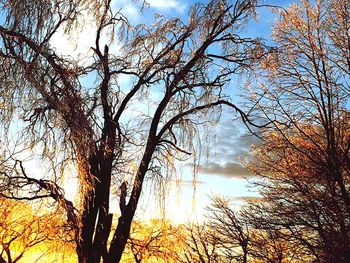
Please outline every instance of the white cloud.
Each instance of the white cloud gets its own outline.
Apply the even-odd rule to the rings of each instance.
[[[186,6],[185,4],[179,1],[175,0],[146,0],[147,3],[153,8],[159,9],[162,10],[170,9],[174,9],[181,13],[185,10]]]
[[[93,54],[90,48],[94,42],[94,38],[95,36],[93,28],[87,29],[85,26],[84,29],[79,32],[75,32],[71,35],[68,35],[63,32],[63,30],[58,31],[52,38],[50,44],[55,50],[58,55],[65,56],[71,56],[75,60],[85,59]]]
[[[94,16],[86,11],[83,15],[84,19],[84,24],[72,30],[69,34],[65,33],[63,28],[60,28],[53,36],[50,41],[51,47],[55,49],[56,53],[61,56],[71,56],[74,60],[79,61],[79,64],[88,64],[93,61],[92,57],[93,53],[91,47],[94,47],[97,29],[97,27]],[[102,47],[110,42],[110,33],[108,30],[104,30],[101,37],[100,42],[100,46]],[[110,51],[115,54],[119,53],[121,47],[119,42],[115,40],[109,45]]]
[[[136,4],[128,4],[122,7],[122,13],[127,17],[131,19],[138,19],[139,13],[140,13],[138,8],[134,5]]]
[[[141,15],[141,6],[136,3],[133,2],[128,0],[117,0],[112,2],[112,9],[114,12],[118,12],[121,11],[121,12],[128,20],[130,22],[133,24],[138,24],[140,21],[142,16]]]
[[[83,64],[91,62],[92,52],[91,48],[94,44],[96,33],[96,26],[95,17],[85,9],[83,16],[84,20],[84,24],[80,27],[74,30],[68,35],[61,28],[52,38],[50,44],[56,51],[58,55],[65,56],[70,56],[75,60],[79,60],[81,65]],[[134,3],[127,0],[115,0],[112,7],[113,11],[118,13],[119,9],[123,15],[127,17],[132,24],[140,23],[143,17],[141,14],[141,3]],[[169,10],[174,10],[181,13],[185,10],[186,6],[184,3],[178,0],[146,0],[151,8],[164,11]],[[110,47],[110,51],[114,53],[120,52],[120,43],[115,39],[113,43]],[[109,41],[108,32],[102,32],[104,33],[101,39],[101,46],[102,46]]]

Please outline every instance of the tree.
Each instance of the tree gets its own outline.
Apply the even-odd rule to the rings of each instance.
[[[183,250],[179,253],[178,260],[180,262],[186,263],[195,262],[205,263],[218,262],[218,263],[223,262],[220,254],[220,250],[217,246],[217,240],[214,238],[215,234],[207,224],[191,223],[186,225],[183,234],[182,240],[184,245]]]
[[[349,15],[348,2],[339,3],[335,1],[319,1],[313,6],[307,1],[302,1],[301,5],[292,5],[288,12],[281,13],[282,19],[275,25],[274,34],[275,41],[279,46],[270,52],[261,64],[263,80],[268,84],[262,84],[252,91],[252,100],[256,105],[256,112],[259,118],[266,118],[273,124],[262,131],[267,133],[272,130],[282,135],[291,146],[295,144],[292,138],[309,143],[320,149],[322,155],[319,159],[315,159],[306,152],[301,153],[316,165],[322,165],[331,180],[335,181],[341,192],[345,203],[349,206],[349,194],[345,186],[346,181],[344,176],[348,176],[349,154],[349,136],[346,129],[349,117],[349,89],[346,84],[349,75],[348,58],[346,54],[347,43],[345,38],[348,33],[347,26],[347,16]],[[312,140],[315,135],[322,136],[323,140]],[[314,125],[318,127],[311,133],[307,131]]]
[[[131,26],[121,12],[114,12],[110,0],[91,1],[87,0],[68,1],[27,0],[23,1],[1,1],[3,18],[0,25],[1,45],[1,115],[4,140],[9,140],[14,131],[25,134],[16,149],[41,150],[39,156],[49,167],[45,177],[33,175],[34,171],[28,171],[18,155],[5,156],[1,180],[3,196],[23,199],[52,198],[65,209],[68,224],[73,228],[77,254],[80,262],[119,262],[125,247],[146,177],[153,180],[162,179],[164,167],[171,164],[174,158],[185,158],[195,146],[192,141],[198,125],[217,111],[224,105],[231,107],[246,119],[243,113],[224,94],[223,89],[229,82],[231,75],[238,72],[259,56],[261,49],[255,49],[259,42],[238,36],[246,22],[254,13],[255,1],[242,0],[229,2],[214,0],[206,4],[196,4],[191,9],[188,22],[158,16],[151,26],[145,25]],[[53,47],[53,37],[62,32],[72,35],[76,27],[82,26],[82,16],[94,15],[96,32],[89,63],[84,64],[72,57],[61,55]],[[60,176],[66,173],[67,164],[73,164],[76,168],[80,198],[78,204],[66,199]],[[112,215],[110,208],[116,201],[110,197],[120,185],[122,190],[119,206],[121,210],[116,229],[112,232]],[[113,39],[118,39],[122,52],[113,52],[111,45]],[[135,107],[137,100],[150,107],[146,110]],[[112,36],[111,41],[104,45],[103,41],[108,33]],[[120,80],[128,76],[130,80],[127,85]]]
[[[349,100],[350,94],[348,84],[349,72],[349,1],[301,1],[301,4],[294,4],[286,11],[281,12],[281,17],[274,29],[274,38],[277,45],[261,64],[260,77],[265,83],[253,90],[251,100],[256,106],[256,117],[268,119],[271,125],[262,130],[262,136],[265,140],[262,146],[257,148],[257,159],[251,168],[266,179],[260,183],[264,200],[260,205],[255,206],[256,224],[265,229],[285,229],[291,242],[297,242],[317,262],[345,262],[349,257],[349,226],[350,206],[349,177],[350,173],[349,158],[350,141],[349,128]]]
[[[208,208],[208,216],[209,220],[208,225],[210,226],[212,233],[215,233],[214,239],[216,240],[217,246],[221,248],[223,258],[227,261],[224,262],[233,262],[233,261],[246,263],[248,260],[250,237],[249,229],[248,224],[244,219],[244,217],[237,216],[235,211],[231,208],[229,200],[218,196],[213,198],[212,203]]]
[[[131,253],[133,257],[133,262],[139,263],[142,262],[178,262],[178,252],[183,244],[179,238],[180,234],[180,227],[174,226],[169,222],[154,219],[149,222],[135,221],[134,220],[127,245],[127,251]]]
[[[346,206],[340,190],[321,166],[310,162],[301,152],[306,152],[311,156],[317,159],[322,155],[319,148],[301,139],[293,138],[293,148],[282,135],[272,134],[270,139],[257,149],[256,160],[252,162],[253,169],[261,175],[262,179],[257,184],[263,197],[262,202],[251,204],[246,209],[245,215],[253,228],[263,232],[272,233],[278,233],[281,243],[287,243],[290,248],[283,253],[293,255],[296,259],[321,262],[346,262],[349,251],[348,237],[350,231]],[[308,135],[321,144],[322,137],[317,135],[314,129],[310,128]],[[294,147],[299,148],[298,152]]]
[[[184,234],[185,252],[181,255],[182,262],[199,262],[203,263],[218,262],[248,262],[248,256],[250,253],[250,230],[244,217],[241,217],[231,208],[229,199],[217,196],[212,199],[211,205],[207,207],[206,221],[200,224],[193,223],[186,226],[185,236]]]
[[[279,231],[267,229],[263,229],[259,228],[252,231],[251,236],[249,254],[250,252],[250,258],[254,259],[253,263],[254,262],[279,263],[304,262],[310,262],[309,258],[308,258],[300,253],[300,248],[291,246],[291,243],[286,240],[284,234]],[[253,225],[250,225],[253,230]]]
[[[38,251],[37,255],[32,257],[33,260],[38,257],[42,257],[55,252],[59,252],[51,249],[50,243],[59,243],[67,248],[69,244],[65,244],[61,241],[62,236],[68,236],[64,225],[57,214],[53,213],[48,213],[41,215],[37,215],[35,210],[28,204],[22,201],[22,202],[0,198],[0,215],[1,219],[0,226],[0,262],[4,263],[19,262],[24,259],[26,254],[31,254],[29,253],[44,246],[44,250]]]

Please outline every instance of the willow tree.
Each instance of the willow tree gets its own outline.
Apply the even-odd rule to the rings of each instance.
[[[240,37],[240,33],[253,14],[255,1],[212,1],[207,4],[196,4],[189,11],[188,22],[157,16],[151,26],[147,25],[131,26],[121,11],[114,12],[110,0],[89,1],[39,0],[1,1],[2,18],[0,27],[1,43],[0,59],[1,63],[1,120],[3,124],[3,141],[12,141],[11,134],[23,134],[12,150],[11,157],[5,150],[1,175],[2,195],[11,198],[31,199],[51,198],[65,209],[68,223],[75,233],[76,250],[80,262],[119,262],[129,235],[131,225],[146,178],[155,180],[164,177],[163,168],[172,163],[175,158],[181,158],[191,153],[195,144],[191,143],[199,124],[217,117],[222,105],[229,106],[243,116],[242,112],[232,103],[224,91],[232,75],[238,72],[259,55],[255,40]],[[64,55],[55,48],[53,41],[58,34],[74,37],[74,32],[84,24],[84,17],[94,16],[95,30],[92,34],[91,49],[84,63],[68,55]],[[78,174],[79,199],[76,203],[66,199],[60,177],[67,174],[67,163],[73,164]],[[36,174],[14,152],[21,151],[36,152],[48,168],[44,175]],[[116,227],[112,226],[113,215],[110,211],[111,206],[120,207],[120,215]],[[120,50],[114,50],[116,41]],[[119,205],[116,193],[119,188]]]

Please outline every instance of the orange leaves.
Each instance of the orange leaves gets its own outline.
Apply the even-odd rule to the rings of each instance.
[[[275,176],[313,176],[314,171],[309,164],[312,164],[314,159],[324,162],[323,158],[324,138],[319,127],[307,124],[298,126],[299,129],[295,128],[283,134],[276,132],[271,132],[266,135],[264,144],[254,149],[255,160],[248,166],[257,173],[266,173],[267,171]],[[302,134],[299,130],[302,129]]]
[[[260,62],[260,67],[263,69],[271,71],[275,71],[277,67],[278,67],[280,62],[278,54],[275,52],[271,52],[264,56],[264,57]]]
[[[15,262],[23,258],[23,262],[27,253],[32,259],[54,253],[61,253],[65,250],[69,250],[73,251],[74,248],[69,241],[69,234],[63,223],[64,219],[55,213],[48,213],[42,214],[38,212],[38,208],[34,208],[25,202],[10,200],[0,198],[0,216],[1,220],[0,225],[0,252],[4,257],[5,253],[9,261]]]
[[[123,262],[170,262],[177,262],[178,256],[183,246],[181,239],[181,235],[182,231],[180,227],[176,226],[172,226],[169,222],[157,219],[153,219],[148,222],[142,221],[135,221],[133,225],[127,247],[127,252],[123,258]]]

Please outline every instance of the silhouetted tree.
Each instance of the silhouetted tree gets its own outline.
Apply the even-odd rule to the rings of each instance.
[[[213,239],[216,239],[216,246],[220,248],[223,257],[226,261],[224,262],[233,262],[233,261],[246,263],[248,259],[250,236],[248,224],[244,217],[240,217],[233,209],[228,199],[217,196],[212,199],[212,204],[208,208],[208,224],[212,233],[214,233]]]
[[[176,226],[166,221],[153,219],[148,222],[134,221],[131,230],[129,239],[127,245],[128,252],[132,254],[135,262],[147,262],[151,261],[164,262],[178,262],[178,253],[183,245],[180,237],[181,235],[181,227]]]
[[[244,217],[241,218],[232,208],[229,199],[217,196],[212,199],[212,203],[208,206],[205,217],[206,221],[202,223],[192,223],[187,225],[184,235],[185,250],[181,255],[182,262],[199,262],[203,263],[216,262],[248,262],[250,245],[250,231]]]
[[[151,26],[145,25],[131,26],[121,12],[113,12],[111,0],[88,1],[36,0],[1,1],[0,6],[2,17],[0,27],[0,70],[0,113],[4,139],[11,150],[11,137],[15,132],[24,134],[15,149],[41,152],[40,157],[49,167],[44,177],[19,164],[20,154],[4,155],[1,183],[2,195],[7,197],[33,199],[50,197],[57,201],[66,211],[68,224],[74,229],[77,254],[80,262],[119,262],[125,247],[146,177],[157,180],[163,179],[162,168],[172,163],[175,158],[181,158],[189,154],[195,145],[192,141],[197,131],[197,125],[206,120],[214,120],[222,105],[233,108],[246,120],[244,114],[232,103],[223,90],[233,74],[239,72],[253,60],[260,56],[260,49],[255,49],[257,41],[240,37],[240,33],[254,13],[254,0],[225,1],[213,0],[206,4],[196,3],[190,10],[187,24],[178,18],[170,19],[158,15]],[[64,33],[70,37],[83,25],[83,17],[94,17],[92,51],[84,63],[73,57],[61,55],[53,46],[54,36]],[[74,164],[78,175],[79,201],[74,203],[67,199],[60,183],[68,163]],[[110,209],[111,194],[120,186],[121,191],[120,216],[116,228],[112,232],[112,216]],[[112,40],[117,41],[121,52],[113,52]],[[104,41],[107,34],[111,36],[111,41]],[[125,193],[125,181],[129,182]],[[128,83],[121,81],[127,77]]]
[[[248,206],[245,213],[253,228],[271,233],[278,233],[281,243],[286,242],[291,249],[290,252],[300,251],[294,257],[298,255],[303,260],[312,261],[311,259],[321,262],[346,262],[349,251],[348,237],[350,231],[346,206],[340,190],[326,172],[326,168],[322,166],[322,159],[317,165],[304,156],[301,152],[306,152],[316,160],[322,156],[320,149],[302,139],[288,137],[294,142],[292,148],[282,135],[272,134],[270,140],[265,139],[265,143],[257,149],[256,159],[252,164],[254,170],[263,177],[257,183],[263,197],[261,201]],[[317,134],[318,129],[314,129],[303,127],[305,132],[321,145],[324,138]]]
[[[210,227],[206,224],[190,223],[186,225],[185,229],[182,234],[184,246],[183,250],[179,254],[179,262],[188,263],[193,262],[208,263],[219,262],[217,263],[223,262],[220,253],[220,249],[217,245],[217,239],[213,238],[215,234]]]
[[[34,209],[31,205],[23,201],[17,201],[0,198],[0,262],[5,263],[11,263],[20,262],[24,259],[26,255],[36,251],[36,253],[32,258],[33,261],[44,256],[60,252],[63,252],[62,245],[66,248],[70,246],[68,241],[65,245],[63,238],[67,238],[69,235],[69,231],[60,217],[59,213],[52,213],[48,212],[43,214],[37,214],[38,208]],[[60,251],[53,247],[53,243],[59,243],[61,246]]]

